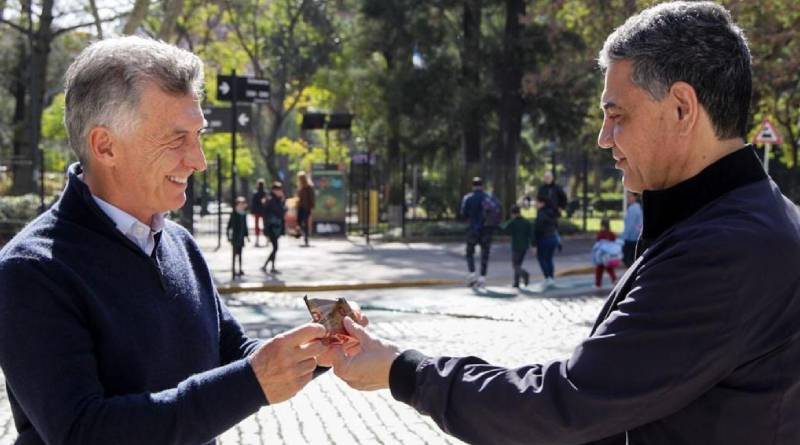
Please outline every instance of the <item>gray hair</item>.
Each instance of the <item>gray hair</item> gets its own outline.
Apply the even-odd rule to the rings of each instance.
[[[718,138],[723,139],[742,137],[746,134],[752,88],[751,57],[746,38],[724,7],[707,1],[701,2],[676,1],[657,5],[631,17],[608,37],[599,55],[598,63],[604,71],[615,61],[628,60],[633,62],[632,82],[647,92],[656,100],[662,100],[673,84],[679,81],[687,82],[695,89],[700,103],[708,113]]]
[[[81,52],[67,70],[65,78],[65,103],[64,124],[67,130],[70,145],[85,169],[88,165],[87,135],[90,129],[97,126],[105,126],[120,132],[130,131],[138,121],[137,110],[143,87],[147,82],[153,82],[166,92],[178,94],[190,94],[200,101],[203,95],[203,65],[201,60],[190,52],[162,42],[134,36],[104,40],[94,43]]]

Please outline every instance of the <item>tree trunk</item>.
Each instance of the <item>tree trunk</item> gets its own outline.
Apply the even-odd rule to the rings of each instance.
[[[524,15],[525,11],[523,0],[506,0],[506,18],[503,42],[503,66],[501,70],[500,84],[502,89],[501,96],[499,118],[499,135],[496,147],[492,157],[492,172],[494,193],[498,196],[506,211],[515,203],[519,150],[523,105],[520,89],[522,74],[519,39],[521,28],[519,21],[519,17]]]
[[[465,163],[465,169],[461,183],[463,193],[471,189],[471,177],[480,175],[481,155],[481,139],[482,129],[481,124],[480,101],[481,97],[475,95],[480,91],[480,49],[482,0],[466,0],[463,5],[463,42],[461,58],[462,68],[461,90],[462,116],[462,144]]]
[[[12,194],[24,194],[33,187],[29,184],[24,184],[23,178],[32,178],[32,174],[30,170],[23,170],[24,154],[26,142],[26,112],[27,108],[26,104],[27,92],[25,76],[26,65],[28,58],[27,49],[27,45],[22,36],[19,40],[19,53],[14,82],[13,93],[15,100],[15,105],[13,117],[12,166],[12,176],[14,180],[11,191]]]
[[[44,108],[44,97],[46,85],[47,62],[53,38],[52,23],[53,17],[52,13],[54,0],[45,0],[42,4],[37,31],[30,36],[31,54],[27,69],[28,92],[29,92],[24,126],[26,130],[19,149],[20,158],[23,163],[15,174],[12,190],[13,194],[35,193],[37,180],[35,174],[37,170],[36,165],[40,155],[39,148],[42,115]]]
[[[158,38],[167,42],[171,41],[174,36],[178,18],[183,8],[183,0],[167,0],[165,4],[165,15],[159,29]]]
[[[123,29],[123,34],[128,35],[134,34],[146,17],[149,8],[150,0],[136,0],[133,8]]]

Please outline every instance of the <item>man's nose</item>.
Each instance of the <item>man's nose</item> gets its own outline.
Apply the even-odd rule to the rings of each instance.
[[[207,164],[200,139],[199,135],[191,145],[188,150],[187,155],[185,159],[185,164],[196,171],[200,172],[206,170]]]
[[[597,145],[601,148],[605,149],[609,149],[614,147],[612,132],[612,126],[609,121],[604,119],[603,124],[601,128],[598,136]]]

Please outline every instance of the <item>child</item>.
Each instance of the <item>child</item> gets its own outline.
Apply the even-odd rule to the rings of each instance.
[[[244,275],[242,267],[242,251],[246,239],[249,243],[249,236],[248,232],[246,211],[247,207],[246,199],[240,195],[236,200],[235,205],[235,210],[231,213],[226,230],[227,239],[232,244],[234,253],[234,259],[233,263],[234,275]],[[236,260],[237,256],[239,264],[239,273],[235,271]]]
[[[616,241],[616,236],[610,229],[610,224],[609,220],[605,218],[601,220],[601,228],[596,237],[596,242],[593,247],[592,252],[593,262],[595,265],[595,287],[600,289],[602,281],[602,277],[604,270],[608,272],[613,284],[616,282],[616,275],[614,269],[620,265],[622,253],[621,247]]]
[[[519,279],[521,276],[525,287],[529,284],[530,275],[522,266],[523,261],[526,254],[533,241],[533,225],[521,215],[520,207],[516,205],[511,207],[511,219],[501,224],[500,227],[503,232],[511,235],[512,260],[512,265],[514,272],[513,287],[519,288]]]

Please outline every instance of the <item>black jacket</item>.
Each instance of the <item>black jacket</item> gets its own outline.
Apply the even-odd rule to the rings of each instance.
[[[643,193],[644,223],[641,245],[645,249],[611,293],[588,338],[578,345],[569,359],[511,369],[490,365],[478,358],[430,358],[412,350],[404,352],[392,365],[389,382],[394,397],[431,416],[444,430],[468,442],[484,444],[579,444],[606,439],[603,444],[692,445],[794,445],[800,443],[800,216],[800,212],[766,176],[751,146],[717,161],[695,177],[667,190]]]

